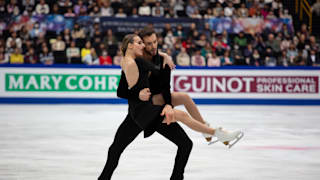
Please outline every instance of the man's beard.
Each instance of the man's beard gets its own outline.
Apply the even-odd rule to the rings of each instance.
[[[151,56],[152,57],[156,55],[157,54],[157,50],[153,51],[155,50],[153,49],[150,51],[144,50],[144,54],[147,56]],[[156,53],[153,53],[154,52]]]

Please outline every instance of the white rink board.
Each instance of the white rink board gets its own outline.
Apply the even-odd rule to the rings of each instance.
[[[172,70],[171,86],[172,91],[188,93],[198,103],[202,100],[209,104],[217,102],[216,100],[227,101],[232,104],[232,100],[238,100],[242,103],[246,104],[250,104],[250,100],[261,102],[263,105],[267,99],[269,105],[274,100],[281,100],[280,104],[286,104],[286,100],[297,100],[304,104],[320,104],[320,69],[287,69],[281,68],[277,69],[257,68],[239,69],[235,68],[225,69],[179,69]],[[124,103],[116,95],[116,91],[120,76],[121,69],[117,68],[96,68],[66,67],[62,68],[56,67],[0,67],[0,103],[11,103],[10,99],[14,99],[13,103],[25,103],[25,99],[28,98],[27,103],[33,103],[32,99],[35,98],[37,103],[54,103],[50,101],[55,98],[61,103],[90,103],[94,103],[94,99],[102,103]]]

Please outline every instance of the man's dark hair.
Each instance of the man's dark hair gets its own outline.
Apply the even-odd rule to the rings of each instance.
[[[147,27],[143,28],[142,30],[140,30],[138,34],[140,37],[142,39],[147,36],[151,36],[152,34],[156,34],[155,30],[153,28],[149,27]]]

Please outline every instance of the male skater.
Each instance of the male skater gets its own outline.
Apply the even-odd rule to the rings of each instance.
[[[151,81],[150,88],[152,93],[160,92],[162,96],[157,98],[164,100],[166,104],[162,114],[166,116],[165,120],[167,124],[162,123],[157,127],[156,131],[177,145],[178,147],[173,170],[170,180],[183,180],[184,169],[186,165],[193,145],[190,139],[178,123],[170,123],[174,121],[171,102],[170,83],[170,69],[167,65],[163,68],[163,57],[157,53],[157,40],[155,32],[153,30],[145,29],[139,34],[143,35],[142,39],[145,40],[145,37],[152,37],[148,41],[144,42],[146,46],[145,50],[146,58],[152,58],[154,63],[160,68],[160,77],[155,77],[151,76],[150,83]],[[117,131],[113,142],[109,149],[107,162],[98,180],[110,180],[113,173],[118,164],[119,158],[124,150],[137,136],[142,130],[128,114],[125,119],[119,127]],[[117,92],[117,96],[125,98],[139,98],[144,101],[150,98],[150,93],[148,89],[141,90],[139,94],[130,94],[125,76],[121,76],[119,86]],[[175,103],[179,105],[179,102]],[[155,81],[157,79],[160,81]]]

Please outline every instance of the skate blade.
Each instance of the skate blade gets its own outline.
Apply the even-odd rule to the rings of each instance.
[[[217,140],[215,140],[210,142],[209,141],[208,145],[211,145],[219,141]]]
[[[230,144],[228,142],[229,146],[228,147],[229,149],[233,147],[237,142],[243,138],[244,134],[242,131],[240,134],[234,142]]]

